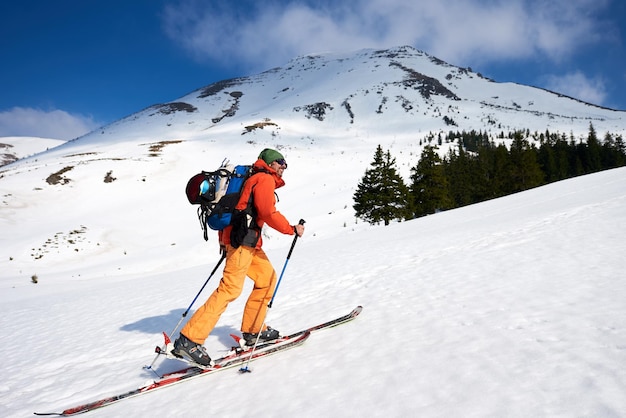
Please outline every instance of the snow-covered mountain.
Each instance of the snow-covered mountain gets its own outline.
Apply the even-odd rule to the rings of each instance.
[[[310,228],[316,237],[332,236],[355,227],[352,205],[352,192],[371,161],[377,144],[391,151],[406,179],[429,135],[452,130],[484,130],[496,135],[516,129],[558,132],[585,136],[591,122],[600,136],[607,132],[625,135],[626,113],[595,106],[543,90],[511,83],[497,83],[467,69],[455,67],[408,46],[386,50],[364,50],[348,54],[333,54],[298,57],[284,66],[257,75],[221,81],[195,91],[169,103],[155,105],[49,151],[13,163],[0,170],[3,256],[0,267],[5,274],[15,275],[69,268],[76,261],[82,270],[87,265],[99,266],[96,274],[118,274],[118,257],[143,259],[154,247],[170,246],[175,259],[197,260],[187,246],[197,241],[195,211],[182,196],[187,179],[197,171],[217,168],[225,157],[234,162],[251,162],[265,146],[280,148],[288,158],[290,165],[282,206],[288,212],[300,212],[310,220]],[[156,228],[161,231],[157,239],[145,240],[145,231]],[[171,260],[164,260],[153,268],[173,268]],[[27,214],[32,228],[16,222]],[[316,211],[311,211],[310,198],[316,199]],[[441,153],[453,144],[441,144]]]
[[[236,133],[243,135],[262,129],[278,137],[314,135],[328,137],[362,138],[376,136],[389,143],[389,139],[416,141],[424,138],[426,134],[459,130],[483,130],[495,135],[517,129],[545,132],[586,133],[591,122],[601,132],[623,133],[626,112],[602,108],[544,90],[512,83],[499,83],[485,78],[469,69],[455,67],[410,46],[387,50],[366,50],[351,54],[333,54],[298,57],[283,67],[270,70],[258,75],[221,81],[193,92],[174,102],[154,106],[128,119],[132,121],[148,114],[157,123],[173,128],[187,125],[185,130],[202,135],[206,130],[236,122]],[[398,132],[406,133],[398,139]]]
[[[281,148],[289,163],[278,207],[290,220],[306,219],[306,234],[298,243],[268,322],[286,332],[325,320],[361,304],[366,308],[355,323],[312,336],[303,347],[253,364],[254,372],[246,375],[225,372],[103,409],[92,416],[204,415],[227,416],[356,416],[622,416],[626,414],[624,356],[626,344],[624,229],[626,225],[626,169],[622,168],[561,182],[503,198],[385,227],[355,222],[351,197],[378,144],[391,151],[405,177],[418,160],[426,136],[442,131],[478,129],[498,134],[515,128],[586,135],[591,122],[600,136],[607,132],[625,135],[624,112],[604,109],[532,87],[490,81],[469,70],[451,66],[410,47],[389,50],[300,57],[281,68],[207,86],[169,103],[153,106],[75,140],[0,168],[0,325],[8,342],[0,346],[0,415],[10,417],[57,410],[142,386],[154,376],[140,368],[153,359],[152,349],[178,321],[218,259],[217,239],[204,243],[194,209],[183,194],[187,179],[200,170],[216,168],[226,156],[236,163],[252,162],[265,146]],[[205,345],[212,355],[222,354],[239,322],[243,297],[231,305]],[[292,239],[267,230],[264,247],[277,269],[281,269]],[[218,272],[199,299],[204,299],[218,283]],[[163,369],[176,367],[172,359],[159,365]]]
[[[600,131],[623,132],[626,112],[602,108],[544,90],[512,83],[498,83],[468,69],[453,66],[411,47],[401,47],[388,50],[366,50],[351,54],[333,54],[298,57],[283,67],[270,70],[258,75],[221,81],[193,92],[174,102],[154,106],[125,120],[130,123],[146,115],[154,119],[153,124],[163,124],[175,129],[185,125],[185,131],[203,135],[206,130],[236,122],[236,133],[243,135],[262,129],[279,138],[285,136],[371,137],[376,136],[387,140],[398,137],[398,132],[404,132],[408,141],[423,139],[426,134],[459,130],[483,130],[495,135],[517,129],[545,132],[586,133],[591,122]]]

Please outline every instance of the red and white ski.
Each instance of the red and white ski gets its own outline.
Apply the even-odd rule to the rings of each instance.
[[[173,372],[166,373],[150,384],[119,394],[111,396],[63,410],[63,412],[33,413],[40,416],[71,416],[87,412],[133,397],[182,382],[228,369],[267,356],[301,345],[315,331],[336,326],[352,320],[360,314],[363,307],[359,306],[348,314],[332,320],[280,338],[272,342],[265,342],[254,349],[236,350],[221,358],[215,360],[213,366],[205,368],[197,365],[192,365]]]

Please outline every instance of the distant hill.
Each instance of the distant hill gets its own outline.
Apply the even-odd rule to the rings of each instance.
[[[62,140],[33,137],[0,137],[0,166],[8,164],[25,157],[53,148],[66,142],[67,141]]]

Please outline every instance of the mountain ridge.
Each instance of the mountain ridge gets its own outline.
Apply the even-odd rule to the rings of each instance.
[[[247,118],[246,127],[267,119],[275,120],[284,117],[287,111],[321,122],[328,116],[343,129],[349,129],[353,125],[358,129],[373,129],[372,125],[364,122],[373,117],[385,123],[384,113],[396,113],[400,108],[407,118],[394,118],[408,129],[416,129],[420,135],[457,130],[510,131],[524,129],[541,132],[547,129],[578,135],[587,132],[590,121],[600,131],[609,131],[622,135],[626,112],[594,105],[550,90],[510,82],[500,83],[467,69],[451,65],[422,51],[407,46],[384,50],[362,50],[352,54],[338,54],[306,55],[295,58],[283,67],[274,68],[255,75],[221,80],[198,89],[171,102],[153,105],[127,118],[133,119],[142,114],[175,116],[183,113],[197,117],[207,113],[212,115],[205,129],[234,119]],[[519,118],[519,112],[526,112],[534,118]],[[367,77],[380,72],[382,77]]]
[[[306,219],[312,241],[371,227],[356,220],[352,207],[354,190],[371,161],[378,143],[396,159],[399,173],[406,179],[425,145],[436,140],[438,134],[472,129],[486,131],[497,142],[508,140],[499,134],[517,130],[561,132],[578,140],[585,138],[591,122],[600,138],[607,132],[623,136],[626,131],[625,112],[604,110],[532,87],[491,81],[467,69],[458,68],[407,46],[382,50],[362,50],[354,53],[301,56],[280,67],[260,74],[212,83],[169,102],[149,107],[71,141],[0,168],[2,247],[1,270],[12,276],[33,269],[72,271],[72,276],[87,274],[88,266],[101,266],[97,274],[117,275],[120,257],[140,260],[157,247],[171,248],[171,260],[161,260],[154,269],[172,269],[178,264],[203,262],[193,255],[207,250],[200,238],[195,209],[185,201],[183,191],[188,178],[200,171],[216,169],[225,157],[236,163],[251,163],[265,146],[280,149],[290,163],[286,178],[289,187],[280,190],[280,211],[293,217]],[[283,245],[281,237],[267,230],[266,246]],[[159,237],[144,241],[145,229],[159,227]],[[459,145],[454,141],[437,144],[442,154]],[[17,221],[26,215],[33,220],[26,226]],[[315,211],[309,203],[313,199],[319,202]],[[124,262],[127,271],[134,263]]]

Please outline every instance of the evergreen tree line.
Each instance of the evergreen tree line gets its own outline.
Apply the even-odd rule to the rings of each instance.
[[[591,123],[586,140],[577,140],[570,135],[546,133],[531,135],[529,131],[516,131],[508,134],[512,144],[508,148],[502,143],[496,145],[485,132],[449,132],[444,139],[439,137],[438,142],[458,143],[458,147],[452,148],[442,159],[437,152],[438,148],[432,145],[425,146],[417,164],[411,168],[410,184],[406,185],[396,168],[395,160],[388,150],[384,152],[381,145],[377,147],[371,167],[367,169],[354,195],[354,207],[357,217],[373,224],[382,222],[386,225],[395,220],[406,220],[503,196],[568,178],[626,165],[626,146],[622,137],[607,133],[601,142]],[[504,133],[499,138],[504,139]]]

